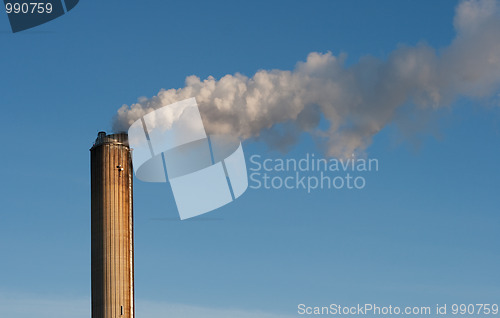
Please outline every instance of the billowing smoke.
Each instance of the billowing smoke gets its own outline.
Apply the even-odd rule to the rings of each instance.
[[[325,149],[326,155],[342,157],[365,150],[374,135],[394,120],[403,105],[412,105],[403,109],[432,109],[449,105],[458,97],[485,99],[498,93],[500,86],[500,4],[495,0],[471,0],[461,2],[457,7],[454,22],[456,36],[448,47],[437,50],[425,44],[398,47],[385,61],[372,57],[362,58],[356,65],[345,66],[346,55],[333,56],[330,52],[323,54],[314,52],[309,54],[305,62],[298,62],[294,70],[260,70],[251,78],[239,74],[227,75],[218,80],[212,77],[202,80],[195,76],[187,76],[185,88],[162,90],[151,99],[140,99],[138,103],[129,106],[125,105],[118,110],[113,126],[114,131],[125,131],[136,120],[145,114],[163,106],[192,97],[196,98],[208,133],[228,133],[243,139],[256,138],[266,141],[271,147],[283,149],[293,144],[301,132],[309,132]],[[327,128],[322,130],[318,126],[322,117],[329,123]]]

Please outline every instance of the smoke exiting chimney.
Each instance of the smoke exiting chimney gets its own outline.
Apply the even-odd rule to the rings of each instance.
[[[133,236],[133,186],[131,152],[129,147],[127,134],[114,134],[108,135],[104,132],[99,132],[97,139],[91,149],[91,250],[92,318],[134,318],[134,259]]]
[[[250,77],[240,74],[226,75],[219,79],[210,76],[203,80],[196,76],[187,76],[184,88],[163,89],[153,98],[140,98],[137,104],[121,106],[112,124],[115,132],[127,131],[132,123],[158,108],[192,97],[196,98],[207,133],[229,135],[245,139],[255,138],[266,143],[273,149],[285,151],[299,141],[300,133],[308,133],[328,156],[350,158],[353,153],[363,153],[371,143],[373,137],[389,124],[396,122],[405,135],[412,135],[413,131],[426,127],[426,120],[433,110],[451,105],[454,101],[463,97],[487,101],[500,98],[500,1],[490,0],[461,1],[457,7],[454,22],[456,34],[448,46],[436,48],[422,42],[414,46],[400,45],[383,60],[375,57],[365,56],[356,63],[347,63],[345,54],[336,55],[329,53],[311,52],[305,61],[298,62],[293,70],[260,70]],[[162,119],[166,123],[173,123],[177,116],[173,111],[169,117]],[[411,121],[413,127],[406,127]]]

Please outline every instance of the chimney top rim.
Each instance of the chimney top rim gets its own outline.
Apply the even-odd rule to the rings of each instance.
[[[91,149],[91,150],[96,147],[106,144],[123,145],[129,147],[128,138],[128,134],[124,132],[120,133],[116,133],[108,134],[104,131],[99,131],[96,139]]]

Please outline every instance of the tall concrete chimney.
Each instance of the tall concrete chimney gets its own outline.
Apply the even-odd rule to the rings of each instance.
[[[99,132],[96,140],[91,149],[91,272],[92,298],[92,318],[134,318],[134,258],[133,235],[133,177],[131,155],[127,134],[114,134],[108,135],[104,132]]]

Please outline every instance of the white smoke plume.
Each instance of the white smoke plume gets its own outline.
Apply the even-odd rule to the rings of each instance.
[[[271,147],[283,149],[294,143],[301,132],[309,132],[323,146],[327,156],[343,157],[365,150],[374,135],[395,119],[398,109],[405,105],[420,109],[430,109],[450,105],[457,97],[485,99],[493,96],[500,90],[500,4],[495,0],[470,0],[460,2],[456,9],[454,24],[456,35],[448,47],[437,50],[423,43],[415,46],[399,46],[385,61],[372,57],[362,58],[356,65],[345,66],[346,55],[333,56],[330,52],[324,54],[311,52],[305,62],[298,62],[294,70],[260,70],[251,78],[238,74],[225,76],[218,80],[212,77],[202,80],[195,76],[187,76],[185,88],[162,90],[151,99],[139,98],[139,102],[130,106],[124,105],[119,109],[113,124],[114,131],[126,131],[133,122],[145,114],[163,106],[192,97],[196,98],[208,133],[228,133],[243,139],[256,138],[266,141]],[[326,130],[319,130],[318,125],[322,117],[330,124]]]

